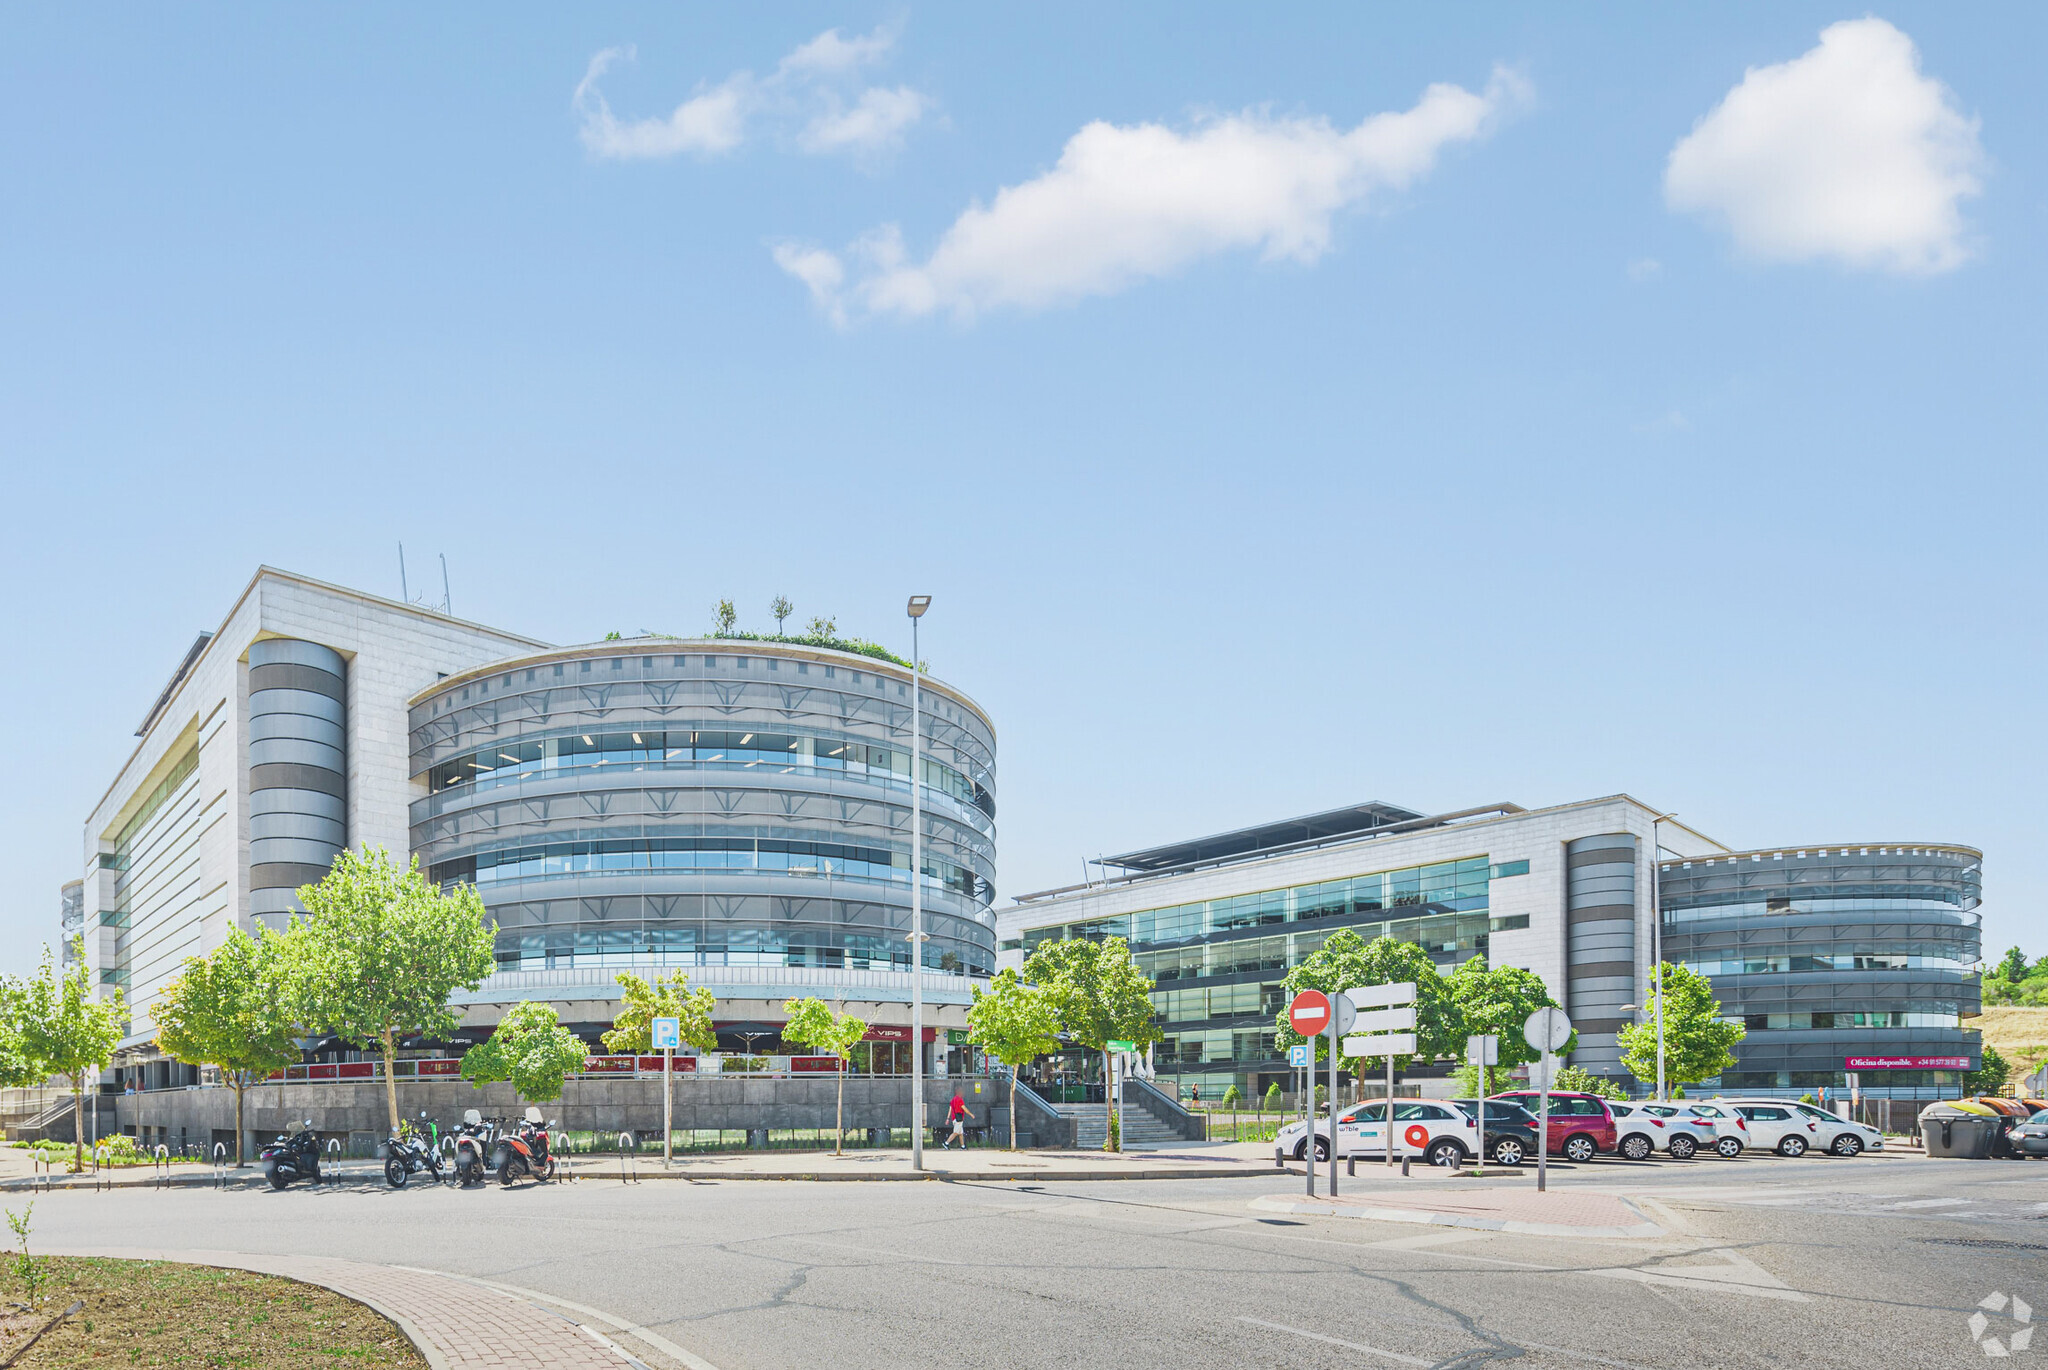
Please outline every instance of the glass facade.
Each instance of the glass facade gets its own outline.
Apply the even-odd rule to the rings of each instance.
[[[1659,864],[1665,958],[1710,976],[1724,1015],[1749,1029],[1736,1051],[1738,1065],[1708,1087],[1789,1093],[1846,1089],[1848,1056],[1980,1056],[1979,1036],[1962,1023],[1979,1011],[1981,853],[1962,847],[1882,845],[1773,850]],[[1960,1082],[1954,1071],[1861,1071],[1863,1092],[1909,1099],[1954,1094]]]
[[[655,653],[632,641],[516,661],[446,682],[416,700],[410,717],[413,773],[427,793],[412,806],[412,844],[432,879],[475,884],[499,928],[497,959],[502,970],[638,964],[908,969],[910,950],[910,674],[830,650],[750,644],[743,656],[723,642]],[[988,975],[994,959],[994,732],[986,718],[962,696],[926,680],[922,715],[926,968],[943,974]]]
[[[1488,901],[1490,879],[1528,873],[1526,860],[1496,866],[1479,856],[1025,930],[1021,949],[1027,954],[1041,942],[1066,938],[1126,937],[1138,966],[1156,982],[1152,997],[1164,1034],[1153,1055],[1162,1086],[1199,1087],[1212,1099],[1231,1083],[1247,1094],[1264,1087],[1262,1076],[1287,1077],[1285,1059],[1274,1045],[1274,1020],[1283,1005],[1282,981],[1289,970],[1320,948],[1331,933],[1346,928],[1368,941],[1383,935],[1421,944],[1444,969],[1485,951],[1491,926]]]

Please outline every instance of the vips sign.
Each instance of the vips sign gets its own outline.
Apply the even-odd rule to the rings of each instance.
[[[1969,1058],[1959,1056],[1901,1056],[1895,1057],[1851,1056],[1844,1058],[1844,1069],[1854,1071],[1891,1069],[1969,1069]]]

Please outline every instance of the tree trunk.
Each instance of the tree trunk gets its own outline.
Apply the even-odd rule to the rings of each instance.
[[[381,1035],[381,1041],[388,1108],[390,1121],[390,1130],[393,1137],[398,1135],[400,1117],[396,1095],[395,1080],[395,1046],[393,1030],[386,1026]]]
[[[75,1169],[82,1172],[83,1168],[83,1145],[82,1080],[80,1076],[74,1074],[74,1121]]]
[[[236,1138],[235,1147],[236,1167],[246,1166],[245,1149],[244,1102],[247,1083],[243,1072],[236,1071],[231,1074],[235,1096],[235,1126]]]
[[[1009,1110],[1009,1140],[1010,1148],[1014,1153],[1017,1149],[1016,1088],[1016,1067],[1012,1067],[1010,1078],[1011,1084]]]
[[[1103,1071],[1102,1076],[1105,1094],[1106,1117],[1105,1151],[1114,1152],[1120,1149],[1120,1139],[1116,1127],[1116,1101],[1111,1096],[1111,1079],[1110,1054],[1106,1046],[1101,1050]]]
[[[838,1084],[835,1117],[836,1138],[835,1143],[835,1156],[843,1154],[844,1129],[843,1122],[843,1103],[844,1085],[847,1061],[842,1056],[838,1072]]]

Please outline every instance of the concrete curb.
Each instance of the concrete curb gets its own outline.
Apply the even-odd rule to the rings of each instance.
[[[1264,1195],[1249,1202],[1252,1209],[1268,1212],[1449,1227],[1520,1234],[1565,1237],[1656,1237],[1668,1235],[1664,1229],[1646,1218],[1638,1224],[1588,1226],[1493,1218],[1475,1215],[1373,1206],[1345,1206]],[[1618,1200],[1641,1218],[1641,1210],[1625,1198]]]
[[[833,1183],[892,1182],[1015,1182],[1206,1179],[1271,1176],[1271,1172],[1252,1167],[1119,1170],[1010,1169],[982,1171],[910,1170],[855,1173],[816,1171],[710,1171],[679,1166],[664,1170],[656,1162],[631,1173],[615,1169],[574,1171],[573,1182],[612,1184],[662,1180],[754,1182],[793,1181]],[[164,1178],[71,1176],[49,1180],[22,1178],[0,1182],[0,1191],[102,1191],[221,1188],[217,1175],[209,1171],[202,1174],[175,1174]],[[383,1188],[381,1171],[341,1172],[318,1187],[295,1181],[293,1189],[346,1187],[352,1184],[373,1184]],[[262,1173],[240,1174],[230,1171],[226,1188],[240,1190],[268,1188]],[[416,1179],[415,1184],[424,1187],[436,1182]],[[553,1183],[569,1183],[572,1177],[565,1176]]]

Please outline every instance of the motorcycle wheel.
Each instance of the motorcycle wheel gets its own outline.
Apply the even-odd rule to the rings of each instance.
[[[274,1190],[283,1190],[289,1185],[289,1177],[284,1174],[275,1160],[266,1163],[265,1171],[268,1184]]]
[[[485,1177],[485,1170],[482,1161],[478,1159],[470,1162],[460,1168],[460,1183],[464,1188],[484,1183]]]
[[[558,1167],[556,1159],[551,1156],[548,1160],[543,1178],[547,1181],[553,1181],[557,1179]]]
[[[510,1188],[514,1183],[517,1177],[517,1164],[512,1158],[508,1157],[499,1166],[497,1172],[497,1178],[501,1186]]]
[[[407,1184],[408,1171],[404,1161],[395,1156],[387,1158],[384,1169],[385,1178],[392,1189],[401,1189]]]

